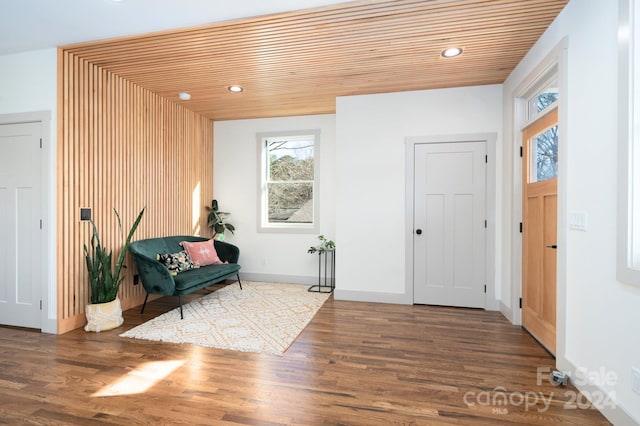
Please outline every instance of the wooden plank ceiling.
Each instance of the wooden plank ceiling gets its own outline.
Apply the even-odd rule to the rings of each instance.
[[[160,95],[184,104],[188,108],[215,120],[335,113],[335,97],[340,96],[502,83],[569,0],[400,0],[396,1],[356,1],[327,7],[218,23],[203,26],[67,46],[62,48]],[[441,50],[453,46],[463,47],[464,53],[459,57],[447,59],[441,57]],[[226,87],[237,84],[245,88],[244,92],[234,95]],[[191,101],[180,101],[177,96],[180,91],[190,92]]]

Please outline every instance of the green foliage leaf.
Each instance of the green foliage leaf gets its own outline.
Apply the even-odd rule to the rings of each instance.
[[[235,228],[232,224],[227,222],[226,217],[231,214],[227,212],[220,212],[217,206],[217,201],[213,200],[210,206],[205,206],[207,213],[207,225],[212,232],[212,236],[219,234],[223,234],[227,230],[234,234]]]
[[[133,236],[144,214],[145,208],[143,208],[138,215],[127,236],[115,264],[112,269],[113,252],[104,248],[101,242],[98,230],[95,224],[92,220],[90,222],[93,228],[93,232],[90,244],[90,249],[85,243],[84,248],[85,260],[89,278],[91,301],[92,304],[109,302],[116,299],[120,284],[125,279],[121,274],[124,264],[124,260]],[[114,209],[119,229],[122,234],[122,227],[119,213]]]
[[[328,240],[324,235],[318,235],[318,240],[322,243],[318,246],[312,246],[308,249],[307,253],[323,253],[323,252],[335,249],[335,244],[332,240]]]

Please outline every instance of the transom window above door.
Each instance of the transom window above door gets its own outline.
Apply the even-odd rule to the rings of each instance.
[[[527,101],[527,118],[529,122],[533,121],[543,115],[556,106],[559,98],[559,91],[557,81],[555,77],[546,81],[538,87],[539,87]]]

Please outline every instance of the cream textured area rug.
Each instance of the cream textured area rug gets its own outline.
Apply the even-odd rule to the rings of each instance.
[[[282,355],[294,341],[328,298],[328,294],[308,292],[306,285],[250,282],[243,282],[243,289],[234,283],[183,305],[184,319],[180,319],[179,307],[119,335],[125,337],[175,343],[187,343],[202,346],[241,351]]]

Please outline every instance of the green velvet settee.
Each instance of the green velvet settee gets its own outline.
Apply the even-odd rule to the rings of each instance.
[[[239,273],[240,267],[238,263],[239,255],[239,249],[234,245],[219,241],[214,241],[214,246],[220,261],[229,263],[207,265],[173,274],[165,265],[158,260],[158,255],[183,251],[180,242],[186,241],[191,242],[207,241],[207,238],[192,236],[170,236],[166,237],[140,240],[131,243],[129,249],[137,269],[137,273],[146,292],[144,303],[141,312],[143,313],[149,294],[154,294],[172,296],[178,296],[181,318],[183,318],[182,305],[182,295],[188,294],[205,287],[225,280],[231,277],[237,277],[238,283],[242,289]]]

